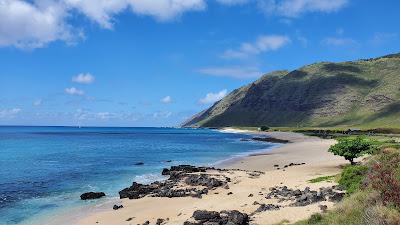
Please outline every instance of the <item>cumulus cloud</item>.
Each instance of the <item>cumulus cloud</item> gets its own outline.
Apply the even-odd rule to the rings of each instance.
[[[162,103],[167,104],[172,102],[172,98],[170,96],[166,96],[160,100]]]
[[[82,73],[77,75],[73,77],[72,76],[72,81],[77,83],[86,84],[90,84],[94,82],[95,81],[95,77],[89,73]]]
[[[82,96],[86,93],[82,90],[78,89],[74,87],[70,87],[72,88],[67,88],[65,89],[65,93],[69,94],[70,95],[75,95]]]
[[[263,11],[267,14],[275,14],[287,17],[294,18],[299,16],[302,14],[310,12],[322,12],[327,13],[334,12],[339,10],[348,4],[348,0],[258,0],[258,5],[262,11]]]
[[[21,112],[21,109],[19,108],[13,108],[11,109],[5,109],[0,111],[0,118],[14,118],[17,114]]]
[[[238,49],[229,49],[224,52],[222,56],[224,58],[246,58],[252,55],[256,55],[265,52],[269,51],[273,51],[281,48],[287,44],[290,43],[290,38],[286,36],[280,35],[262,35],[257,38],[253,43],[242,43]]]
[[[226,77],[230,77],[240,79],[255,78],[259,77],[262,73],[257,67],[243,67],[235,66],[233,67],[214,67],[202,68],[197,71],[200,72],[200,73],[213,76]]]
[[[78,12],[80,14],[106,29],[112,29],[116,20],[116,16],[123,12],[130,12],[137,15],[154,17],[157,21],[170,21],[188,11],[201,11],[207,8],[207,0],[87,0],[0,0],[0,47],[11,46],[30,49],[43,47],[52,42],[57,41],[62,41],[73,44],[84,37],[84,32],[78,28],[74,27],[70,22]],[[271,13],[293,18],[307,12],[332,12],[343,8],[349,0],[255,0],[215,0],[220,4],[229,6],[249,3],[256,3],[265,13]]]
[[[204,104],[209,104],[214,103],[220,100],[226,96],[227,94],[227,90],[225,89],[213,94],[212,92],[207,94],[206,95],[205,97],[200,99],[199,102],[199,103]]]
[[[31,2],[20,0],[0,0],[0,47],[9,46],[13,46],[19,48],[27,48],[29,49],[42,47],[47,44],[54,41],[60,40],[68,42],[72,42],[76,39],[76,35],[72,35],[72,30],[71,26],[67,24],[65,20],[68,14],[64,7],[60,3],[53,1],[39,1],[35,4]]]
[[[160,21],[166,21],[171,20],[187,11],[198,11],[206,8],[206,4],[205,0],[113,0],[37,0],[0,0],[0,47],[9,46],[13,46],[19,48],[40,48],[51,42],[60,40],[69,43],[74,43],[78,40],[84,37],[83,32],[75,28],[69,23],[69,19],[76,14],[73,12],[78,12],[98,24],[103,28],[112,29],[117,14],[127,10],[135,14],[140,15],[150,16]]]

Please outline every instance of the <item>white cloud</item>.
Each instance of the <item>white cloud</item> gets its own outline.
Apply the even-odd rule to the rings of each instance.
[[[115,118],[119,117],[118,116],[117,114],[108,112],[98,112],[100,113],[96,113],[95,116],[97,118],[103,120],[107,120]]]
[[[31,1],[23,0],[0,0],[0,47],[11,46],[30,49],[43,47],[47,44],[58,40],[73,43],[84,37],[83,32],[73,27],[69,22],[74,15],[74,11],[78,11],[83,15],[100,25],[102,28],[111,29],[115,21],[115,16],[124,11],[129,10],[133,13],[139,15],[151,16],[160,21],[164,21],[171,20],[187,11],[197,11],[206,9],[206,0],[104,0],[35,0]]]
[[[234,5],[238,5],[247,3],[251,0],[215,0],[219,3],[225,5],[230,5],[228,6]]]
[[[263,74],[262,73],[257,67],[242,67],[236,66],[238,67],[211,67],[199,69],[198,72],[208,75],[214,76],[227,77],[231,77],[240,79],[255,78],[259,77]]]
[[[207,8],[207,0],[86,0],[0,0],[0,47],[11,46],[30,49],[43,47],[52,42],[57,41],[63,41],[70,44],[76,42],[84,37],[83,31],[73,26],[69,21],[74,20],[77,12],[93,21],[105,29],[112,29],[118,14],[128,11],[137,15],[148,16],[152,17],[159,21],[170,21],[189,11],[201,11]],[[220,4],[229,6],[249,3],[254,2],[265,12],[281,15],[292,18],[307,12],[331,12],[339,10],[347,4],[348,0],[253,0],[215,0]]]
[[[13,108],[11,109],[5,109],[0,111],[0,118],[14,118],[17,114],[21,112],[21,109],[19,108]]]
[[[74,87],[70,87],[72,88],[66,88],[65,91],[67,94],[72,95],[76,95],[83,96],[85,94],[83,90],[78,89]]]
[[[37,99],[39,100],[35,100],[33,103],[33,106],[40,106],[42,103],[42,99]]]
[[[78,83],[85,84],[89,84],[94,82],[95,81],[95,77],[89,73],[82,73],[77,75],[73,77],[72,76],[72,81]]]
[[[376,46],[378,46],[386,43],[391,42],[397,41],[398,37],[398,34],[396,33],[375,33],[371,39],[368,41],[372,44]]]
[[[164,111],[161,111],[153,113],[153,118],[158,119],[165,119],[169,118],[172,114],[172,112]]]
[[[358,42],[353,39],[349,38],[329,37],[322,40],[322,42],[323,44],[336,47],[348,46],[352,46],[358,44]]]
[[[284,46],[289,43],[290,43],[290,38],[286,36],[278,35],[262,35],[257,38],[253,43],[242,43],[238,49],[230,49],[225,51],[222,56],[224,58],[246,58],[252,55],[256,55],[262,53],[262,52],[273,51],[278,49]]]
[[[72,35],[72,28],[67,24],[65,20],[68,15],[68,13],[62,5],[54,1],[36,1],[36,4],[20,0],[0,0],[0,47],[9,46],[13,46],[19,48],[27,48],[29,49],[42,47],[47,44],[54,41],[60,40],[73,43],[77,36]]]
[[[309,12],[321,12],[328,13],[337,11],[342,8],[348,4],[348,0],[279,0],[281,1],[275,0],[258,0],[258,6],[267,14],[275,14],[283,16],[292,18],[300,16],[302,14]]]
[[[227,94],[227,90],[225,89],[219,92],[215,93],[207,93],[205,97],[200,99],[199,102],[199,103],[204,104],[208,104],[216,102],[220,100],[226,96]]]
[[[145,15],[152,16],[159,20],[163,21],[170,20],[178,16],[187,11],[195,11],[204,10],[206,7],[206,0],[154,0],[150,1],[146,0],[128,0],[130,4],[132,11],[137,14],[141,15]]]
[[[160,100],[162,103],[167,104],[172,102],[172,98],[170,96],[166,96]]]

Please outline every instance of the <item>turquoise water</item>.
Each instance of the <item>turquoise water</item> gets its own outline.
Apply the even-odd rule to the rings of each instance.
[[[0,127],[0,224],[8,225],[21,224],[36,218],[69,207],[98,204],[98,201],[84,202],[78,199],[81,193],[89,191],[102,191],[106,193],[108,198],[114,198],[118,196],[118,191],[130,185],[132,181],[146,183],[163,178],[160,174],[162,168],[180,164],[205,165],[212,165],[222,160],[267,148],[272,148],[273,144],[258,142],[244,142],[239,139],[249,137],[244,134],[233,134],[204,129],[152,128],[84,128],[62,127]],[[139,162],[144,162],[144,165],[134,165]]]

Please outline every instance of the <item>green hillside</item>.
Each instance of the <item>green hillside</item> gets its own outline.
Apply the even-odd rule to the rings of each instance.
[[[400,54],[394,54],[378,58],[338,63],[323,62],[306,66],[293,71],[278,71],[267,74],[250,84],[235,90],[208,109],[202,112],[185,122],[183,126],[200,127],[251,126],[269,125],[267,126],[306,127],[400,127]]]

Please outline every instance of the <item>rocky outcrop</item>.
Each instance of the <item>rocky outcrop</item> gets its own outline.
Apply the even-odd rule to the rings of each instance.
[[[81,200],[86,200],[97,199],[101,198],[105,196],[105,193],[103,192],[86,192],[88,193],[84,193],[80,196]]]
[[[323,201],[336,201],[334,202],[340,201],[344,197],[345,193],[341,191],[341,189],[337,186],[330,187],[326,188],[320,188],[319,191],[314,191],[307,187],[303,190],[297,189],[296,190],[288,188],[286,185],[282,187],[274,187],[270,189],[270,193],[265,197],[268,199],[274,198],[279,200],[279,202],[288,201],[292,201],[291,206],[304,206]]]
[[[290,143],[290,141],[289,140],[285,140],[271,137],[255,137],[251,138],[252,140],[266,142],[275,143],[279,143],[283,144]]]
[[[193,197],[200,198],[211,189],[224,186],[230,181],[229,177],[221,175],[213,175],[205,173],[208,170],[217,170],[213,168],[197,167],[186,165],[182,165],[178,166],[173,166],[169,169],[164,169],[162,173],[164,175],[169,175],[168,179],[164,181],[157,181],[147,185],[133,182],[131,186],[122,190],[119,192],[120,198],[138,199],[146,196],[155,197],[166,197],[170,198],[175,197]]]
[[[240,212],[236,210],[228,211],[223,211],[219,212],[213,211],[200,210],[196,210],[193,214],[191,220],[184,222],[184,225],[248,225],[249,223],[249,218],[247,214],[243,213]]]
[[[172,173],[189,173],[202,172],[206,172],[207,168],[205,167],[197,167],[189,165],[181,165],[177,166],[171,166],[171,168],[170,169],[164,168],[162,172],[162,175],[169,175]]]

